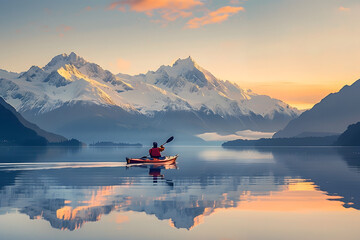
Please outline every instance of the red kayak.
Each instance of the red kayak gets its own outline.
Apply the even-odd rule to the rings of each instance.
[[[138,163],[155,164],[153,163],[160,164],[173,164],[175,163],[178,156],[178,155],[174,156],[166,156],[165,159],[161,159],[153,158],[152,159],[148,158],[126,158],[127,164],[134,164]]]

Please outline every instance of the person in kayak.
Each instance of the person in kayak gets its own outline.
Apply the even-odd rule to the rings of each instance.
[[[149,151],[149,155],[150,153],[151,158],[155,158],[159,159],[163,158],[161,156],[161,152],[165,150],[165,148],[162,144],[158,149],[158,145],[157,142],[153,142],[153,149],[152,147]]]

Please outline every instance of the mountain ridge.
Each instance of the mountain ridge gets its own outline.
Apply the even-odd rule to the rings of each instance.
[[[132,85],[136,79],[142,78],[143,82],[135,82],[138,86],[142,84],[148,88],[147,91],[155,86],[155,94],[172,95],[172,101],[179,102],[190,96],[179,95],[180,88],[185,86],[187,81],[193,83],[190,87],[189,92],[191,93],[198,92],[201,88],[206,87],[210,90],[216,89],[222,97],[225,97],[226,104],[241,105],[249,105],[243,108],[241,107],[233,112],[229,108],[227,113],[238,114],[248,114],[252,111],[265,117],[266,115],[270,116],[273,112],[263,112],[252,104],[248,104],[247,99],[250,103],[253,98],[269,98],[264,101],[272,101],[272,105],[280,104],[282,106],[275,109],[270,109],[273,111],[283,112],[289,115],[295,115],[301,113],[295,108],[293,108],[279,100],[271,98],[265,95],[258,95],[240,88],[237,84],[227,81],[219,80],[208,71],[198,65],[190,56],[185,59],[179,59],[171,66],[162,65],[157,71],[147,71],[149,73],[132,76],[121,74],[115,75],[96,64],[88,62],[83,58],[73,52],[68,55],[64,54],[57,55],[46,65],[42,68],[33,65],[28,71],[19,74],[17,78],[30,82],[46,82],[56,87],[62,87],[78,80],[84,79],[97,89],[102,88],[110,88],[102,83],[109,83],[114,86],[121,86],[122,89],[115,89],[118,94],[132,90],[134,90]],[[109,96],[101,89],[98,94],[99,103],[118,105],[123,107],[134,104],[123,99],[115,101],[108,100],[115,97],[116,94]],[[150,108],[149,111],[163,110],[167,106],[163,106],[163,109],[159,108],[155,109]],[[230,102],[236,98],[247,102]],[[183,109],[189,110],[189,104],[184,104]],[[159,78],[159,74],[163,74],[166,79]],[[211,110],[216,112],[216,107],[212,106]],[[196,106],[198,111],[202,106]],[[210,92],[202,92],[203,95]],[[158,76],[151,76],[149,75],[156,74]],[[290,108],[289,113],[285,110]],[[198,101],[195,105],[200,105]],[[145,79],[144,76],[149,76]],[[130,79],[123,79],[125,77]],[[80,88],[80,86],[75,87]]]
[[[274,134],[273,138],[295,137],[307,132],[307,136],[323,133],[339,134],[345,131],[348,126],[359,121],[360,117],[360,108],[358,104],[360,101],[360,80],[356,80],[353,84],[344,86],[337,93],[331,93],[324,98],[312,108],[304,112],[297,118],[290,121],[286,127]]]
[[[0,71],[0,95],[27,119],[37,124],[46,130],[64,135],[68,137],[77,137],[71,135],[73,129],[71,121],[88,123],[98,118],[98,124],[91,127],[97,129],[105,128],[105,122],[115,128],[113,136],[121,134],[121,131],[132,129],[151,129],[153,125],[160,127],[152,130],[156,133],[164,130],[157,122],[162,122],[173,129],[186,130],[190,135],[194,129],[191,125],[197,126],[195,134],[210,130],[221,131],[225,127],[229,132],[247,129],[273,132],[279,130],[289,121],[300,114],[300,111],[277,99],[264,95],[259,95],[250,91],[242,89],[236,84],[218,79],[209,72],[201,67],[190,57],[183,59],[179,59],[171,66],[167,65],[160,66],[157,70],[134,76],[122,74],[115,75],[96,64],[87,61],[73,52],[55,56],[50,62],[43,67],[32,66],[28,71],[18,74],[10,74]],[[121,141],[125,139],[106,139],[104,134],[100,139],[91,139],[91,141]],[[185,116],[190,117],[188,126],[183,124]],[[169,122],[165,119],[171,119],[173,125],[169,126]],[[80,108],[87,109],[91,114],[86,113]],[[66,116],[66,123],[59,121]],[[88,135],[89,127],[82,134]],[[51,115],[52,122],[47,119]]]
[[[54,145],[63,146],[79,146],[81,143],[74,139],[69,140],[62,136],[52,133],[46,131],[40,128],[36,125],[24,119],[12,106],[5,102],[3,98],[0,97],[0,145],[4,145],[39,146]]]
[[[19,122],[27,128],[31,129],[32,130],[38,135],[41,137],[45,138],[48,142],[53,143],[57,143],[67,141],[67,139],[65,137],[52,133],[46,131],[40,128],[36,125],[26,120],[10,105],[5,102],[3,98],[0,97],[0,105],[11,112],[17,118]]]
[[[201,67],[190,57],[183,59],[179,59],[172,65],[162,65],[155,71],[149,71],[145,74],[140,74],[129,78],[134,81],[140,81],[154,85],[166,91],[171,92],[190,103],[195,108],[199,109],[204,105],[212,111],[221,115],[226,115],[226,113],[233,116],[240,115],[250,115],[251,111],[264,117],[271,118],[275,111],[281,112],[292,117],[301,113],[300,111],[279,100],[270,97],[265,95],[259,95],[254,93],[250,90],[246,91],[240,88],[238,84],[218,79],[208,71]],[[227,108],[225,113],[217,110],[223,110]],[[205,99],[207,95],[211,99]],[[122,74],[117,76],[123,76]],[[264,107],[260,106],[267,105]]]

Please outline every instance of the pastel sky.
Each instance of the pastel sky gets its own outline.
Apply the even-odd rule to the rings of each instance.
[[[178,58],[184,58],[190,55],[202,66],[221,79],[236,82],[243,88],[251,88],[254,92],[271,95],[299,108],[309,108],[329,93],[337,91],[345,84],[351,84],[360,77],[360,0],[118,0],[0,0],[0,69],[18,72],[25,71],[32,65],[44,66],[53,56],[63,53],[75,52],[89,61],[95,62],[114,73],[138,74],[157,69],[162,64],[170,65]]]

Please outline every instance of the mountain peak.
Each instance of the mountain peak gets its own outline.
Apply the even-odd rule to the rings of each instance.
[[[19,76],[19,78],[23,78],[27,81],[30,82],[38,80],[45,77],[46,75],[46,73],[40,67],[33,65],[35,66],[29,67],[31,68],[27,71],[23,73]]]
[[[71,52],[69,56],[78,56],[75,52]]]
[[[86,61],[85,60],[74,52],[72,52],[68,55],[68,59],[73,62],[80,61],[78,60],[82,61]]]
[[[193,68],[197,65],[193,58],[190,56],[187,58],[183,59],[179,58],[173,65],[173,67],[178,66],[185,66]]]
[[[195,62],[191,56],[187,57],[189,58],[182,59],[180,58],[175,61],[172,66],[170,65],[163,65],[156,71],[157,73],[161,72],[165,72],[170,76],[175,77],[175,78],[185,73],[196,70],[199,70],[200,68]]]
[[[45,71],[53,71],[58,69],[66,65],[66,64],[70,64],[76,66],[76,67],[80,67],[86,64],[87,62],[85,59],[77,55],[76,53],[72,52],[69,55],[65,53],[55,56],[44,68]]]

